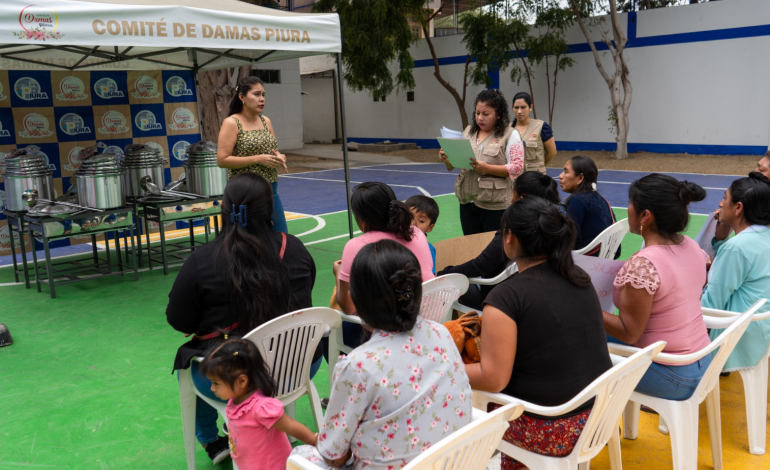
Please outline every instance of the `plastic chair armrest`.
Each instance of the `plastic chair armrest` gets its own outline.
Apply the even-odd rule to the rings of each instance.
[[[342,320],[343,321],[356,324],[363,325],[364,323],[360,317],[354,315],[350,315],[343,312],[339,310],[335,310],[340,316]]]
[[[608,343],[608,347],[610,354],[627,358],[636,353],[642,349],[627,345],[623,345],[615,343]]]
[[[502,280],[497,278],[501,277],[499,276],[493,278],[481,278],[477,277],[473,278],[469,278],[469,284],[484,285],[495,285],[501,282]]]
[[[309,461],[303,457],[298,455],[292,455],[287,461],[287,470],[324,470],[323,468]]]
[[[467,313],[473,311],[477,311],[477,309],[465,306],[457,302],[454,302],[452,308],[453,309],[463,313]],[[481,316],[481,312],[477,312],[480,314]]]
[[[524,411],[546,416],[557,416],[569,412],[573,408],[577,408],[580,404],[572,405],[569,403],[556,407],[545,407],[537,405],[500,393],[495,393],[473,390],[473,397],[474,409],[479,409],[486,410],[487,403],[494,403],[502,405],[515,404],[520,404],[524,406]]]

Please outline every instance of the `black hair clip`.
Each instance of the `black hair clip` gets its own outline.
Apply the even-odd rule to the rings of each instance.
[[[405,290],[400,290],[396,289],[395,292],[398,302],[406,302],[413,299],[414,295],[412,291],[412,286],[408,285]]]
[[[390,201],[389,206],[389,214],[393,215],[396,214],[398,209],[395,203],[395,201]]]
[[[236,208],[233,203],[233,208],[230,217],[231,222],[234,223],[238,221],[242,227],[247,227],[247,205],[239,205],[239,212],[236,212]]]

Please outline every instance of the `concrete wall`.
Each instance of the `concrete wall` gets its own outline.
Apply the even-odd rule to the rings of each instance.
[[[266,98],[265,115],[271,119],[276,135],[280,149],[303,148],[302,108],[299,63],[299,59],[292,59],[261,64],[257,68],[268,70],[281,70],[281,84],[266,84],[265,88]]]
[[[627,53],[634,92],[630,115],[629,151],[682,152],[701,154],[761,154],[767,149],[770,138],[770,63],[767,59],[770,48],[770,0],[733,0],[646,11],[620,17],[630,41]],[[435,79],[427,45],[424,41],[414,47],[416,89],[414,102],[407,102],[405,93],[388,96],[385,102],[373,102],[370,94],[347,91],[345,97],[349,140],[368,142],[386,139],[416,142],[424,147],[436,147],[435,137],[441,125],[460,130],[459,112],[453,98]],[[593,56],[579,28],[575,26],[566,35],[574,52],[570,55],[578,64],[559,75],[553,126],[560,150],[614,150],[615,144],[608,120],[609,92],[595,65]],[[441,73],[456,89],[461,89],[465,49],[461,42],[462,35],[432,39],[442,63]],[[545,68],[535,68],[535,99],[540,119],[548,119]],[[529,91],[525,79],[518,85],[511,82],[508,70],[494,77],[509,100],[517,91]],[[474,97],[483,87],[468,87],[466,105],[470,118]],[[606,47],[600,43],[605,69],[612,75],[614,67]],[[596,42],[601,38],[599,31],[592,31]]]

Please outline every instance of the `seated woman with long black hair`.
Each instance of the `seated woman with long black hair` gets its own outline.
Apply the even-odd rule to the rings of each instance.
[[[505,254],[518,265],[518,273],[497,285],[485,300],[481,333],[481,362],[465,366],[473,390],[502,393],[542,406],[554,406],[566,403],[612,366],[609,355],[599,299],[588,275],[574,264],[572,254],[574,231],[573,222],[554,205],[538,197],[526,197],[509,206],[503,217],[501,229]],[[593,406],[593,399],[568,414],[556,417],[545,417],[527,413],[511,423],[504,436],[505,440],[517,446],[546,455],[561,457],[571,453],[581,433]],[[503,454],[501,468],[505,470],[524,468],[522,464]]]
[[[476,277],[487,278],[493,278],[503,272],[511,261],[504,253],[501,233],[498,229],[494,237],[480,255],[473,259],[460,265],[446,267],[436,275],[440,276],[453,273],[462,274],[470,278]],[[512,202],[515,202],[525,197],[535,196],[540,197],[556,205],[560,203],[557,185],[554,179],[549,176],[538,171],[529,171],[524,173],[515,180],[514,184]],[[482,285],[471,285],[466,293],[458,299],[459,304],[481,311],[484,300],[494,286]]]
[[[229,336],[241,336],[261,325],[288,312],[312,306],[311,292],[315,281],[316,269],[313,259],[303,244],[295,236],[273,231],[273,192],[270,183],[261,176],[248,171],[234,176],[225,188],[222,204],[223,230],[214,241],[196,248],[182,266],[171,290],[166,313],[169,324],[176,330],[194,337],[178,349],[173,370],[192,368],[193,382],[198,390],[211,399],[218,400],[211,390],[211,383],[198,369],[197,362],[189,363],[194,356],[199,356]],[[198,397],[196,405],[196,437],[205,448],[210,458],[216,463],[229,455],[227,438],[218,436],[217,411]],[[315,352],[311,378],[321,365],[321,347]]]

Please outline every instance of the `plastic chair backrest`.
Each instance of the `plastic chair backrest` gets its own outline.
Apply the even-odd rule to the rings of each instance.
[[[654,358],[662,351],[666,344],[664,341],[658,341],[631,356],[626,360],[606,372],[599,377],[573,400],[584,403],[586,398],[595,395],[595,400],[592,410],[575,448],[579,452],[578,461],[582,462],[590,460],[602,450],[611,437],[612,432],[617,433],[619,420],[631,395]]]
[[[277,385],[276,398],[280,399],[304,388],[307,384],[313,354],[327,328],[340,328],[342,319],[334,309],[323,307],[315,307],[288,313],[268,322],[249,332],[244,338],[252,342],[257,346]]]
[[[711,362],[692,396],[697,397],[699,402],[703,401],[718,383],[719,379],[719,375],[724,365],[753,318],[754,314],[766,301],[764,298],[755,303],[747,310],[733,323],[729,326],[706,348],[701,351],[709,354],[718,348],[720,349],[712,356]]]
[[[513,403],[500,408],[481,419],[474,421],[435,444],[428,450],[405,466],[403,470],[484,470],[509,425],[509,421],[516,419],[521,415],[524,409],[523,404]]]
[[[464,275],[458,274],[449,274],[426,281],[422,285],[422,297],[420,315],[425,319],[440,323],[444,323],[450,319],[451,312],[453,303],[463,294],[467,291],[469,284],[468,280]]]
[[[599,258],[608,259],[614,259],[616,253],[625,235],[629,230],[628,219],[626,218],[614,223],[597,236],[589,245],[579,250],[574,251],[579,254],[585,254],[594,249],[597,245],[601,244]]]

